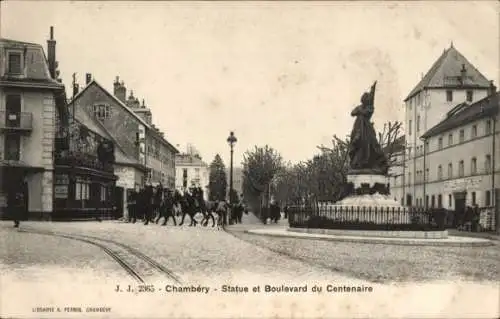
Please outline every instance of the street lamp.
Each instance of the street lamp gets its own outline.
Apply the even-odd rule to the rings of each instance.
[[[234,145],[237,141],[237,139],[235,136],[233,131],[231,131],[229,136],[227,139],[227,141],[230,147],[230,171],[229,199],[229,203],[232,204],[231,192],[233,188],[233,149]]]

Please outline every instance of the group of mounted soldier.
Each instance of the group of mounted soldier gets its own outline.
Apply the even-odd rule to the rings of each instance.
[[[234,203],[229,204],[225,200],[205,201],[203,191],[200,187],[192,187],[183,191],[167,189],[160,184],[157,186],[147,185],[138,191],[133,191],[129,194],[127,202],[128,214],[128,221],[134,223],[139,219],[143,220],[144,224],[147,225],[151,222],[158,223],[162,218],[164,219],[162,225],[166,225],[171,217],[175,226],[177,226],[176,216],[183,215],[179,226],[183,225],[186,215],[190,217],[190,226],[195,226],[199,223],[203,226],[207,226],[211,219],[213,228],[216,224],[214,213],[217,217],[217,225],[223,226],[229,223],[241,223],[243,213],[246,211],[242,202],[238,200]],[[200,213],[203,215],[203,219],[199,222],[195,219],[195,215]]]

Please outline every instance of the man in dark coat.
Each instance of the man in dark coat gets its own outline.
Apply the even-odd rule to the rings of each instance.
[[[128,202],[127,200],[128,216],[128,222],[135,223],[136,223],[137,213],[136,215],[137,197],[137,192],[134,190],[132,190],[129,195]]]

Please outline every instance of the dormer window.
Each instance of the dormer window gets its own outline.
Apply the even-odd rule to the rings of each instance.
[[[466,93],[466,98],[467,102],[472,102],[473,100],[473,91],[471,90],[467,90]]]
[[[8,55],[8,71],[7,69],[8,74],[21,74],[22,72],[22,54],[19,52],[9,52]]]
[[[446,98],[447,102],[452,102],[453,100],[453,91],[451,90],[447,90],[446,93]]]

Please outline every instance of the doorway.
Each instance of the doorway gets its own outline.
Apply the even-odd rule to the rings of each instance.
[[[124,217],[124,188],[122,187],[115,187],[114,196],[114,205],[116,208],[113,213],[114,213],[114,219],[118,219],[122,217]]]
[[[454,198],[454,204],[455,210],[454,208],[455,213],[454,215],[455,217],[453,222],[453,226],[456,227],[461,220],[465,214],[466,204],[466,198],[467,192],[463,191],[465,192],[456,192],[453,194]]]

